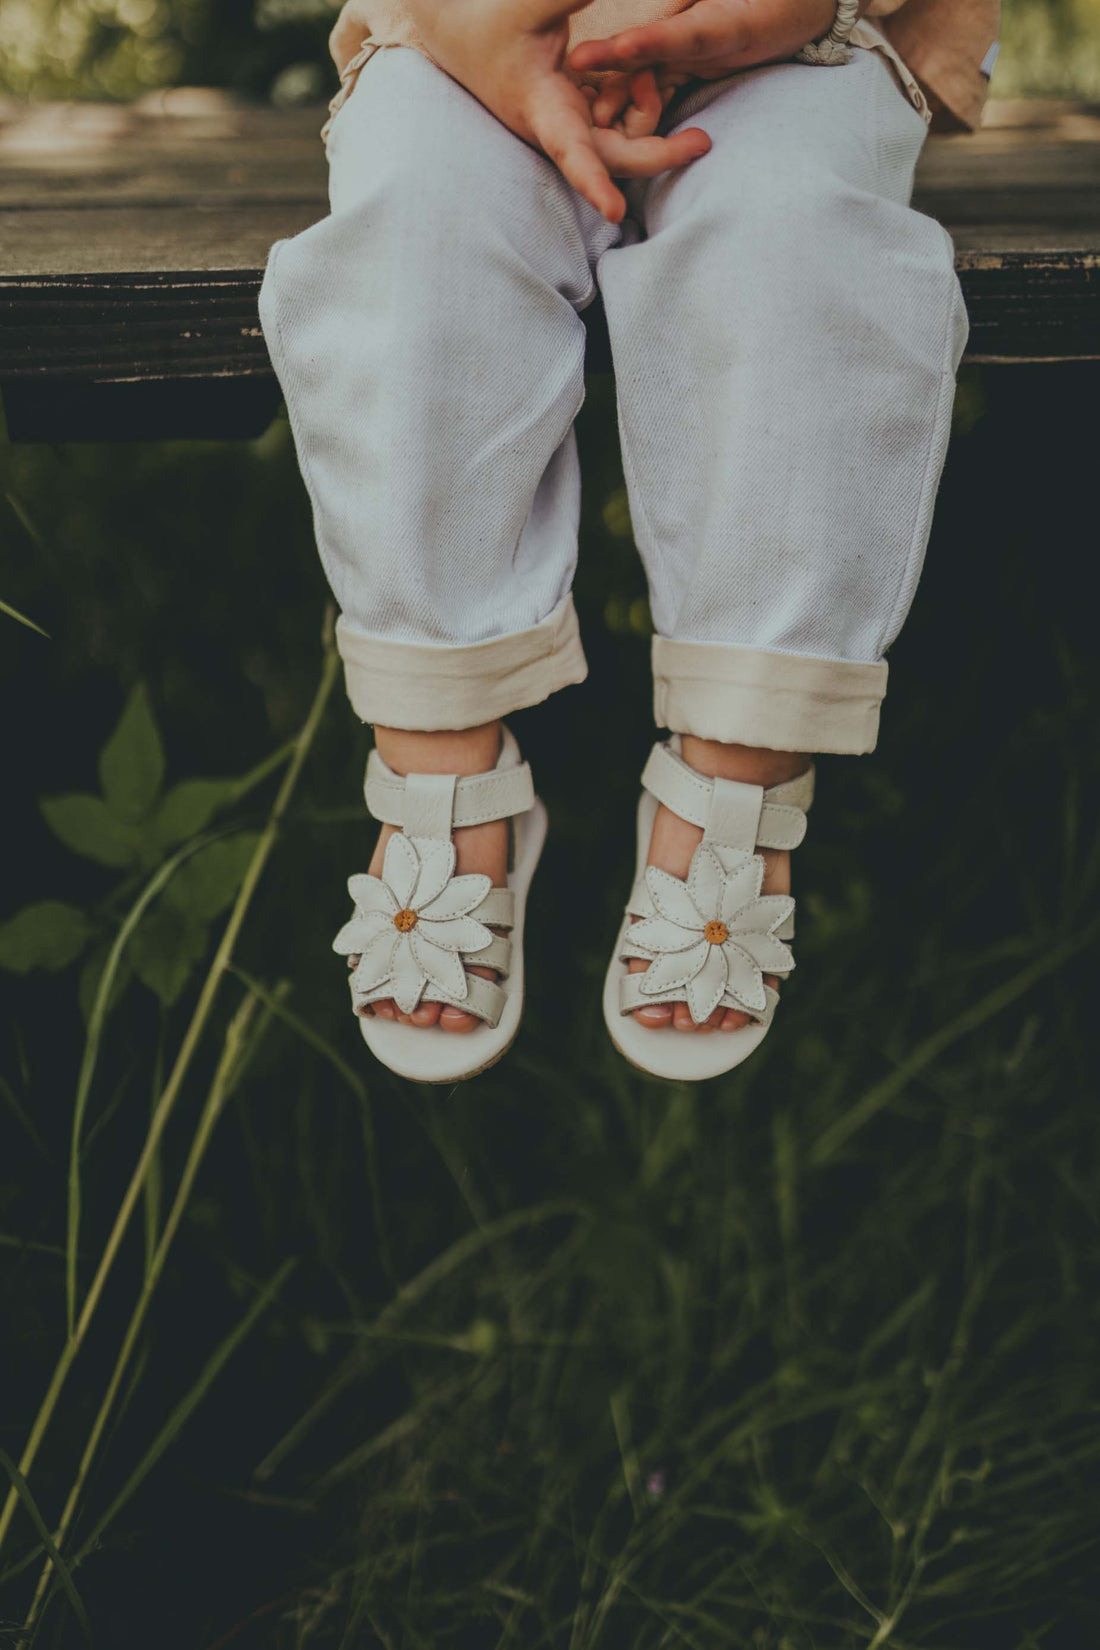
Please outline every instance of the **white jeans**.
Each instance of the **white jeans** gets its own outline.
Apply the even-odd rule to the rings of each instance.
[[[633,525],[651,592],[656,721],[678,732],[781,749],[859,753],[874,748],[886,677],[885,652],[904,621],[921,570],[967,326],[947,233],[907,204],[926,127],[880,54],[861,49],[845,67],[774,64],[691,89],[667,110],[663,129],[702,125],[714,147],[690,166],[626,188],[631,212],[621,229],[608,224],[536,153],[420,53],[399,47],[374,54],[330,135],[332,216],[274,248],[261,295],[262,324],[286,398],[325,570],[342,611],[338,634],[351,702],[364,721],[415,729],[466,728],[534,703],[586,674],[570,589],[577,555],[580,479],[573,424],[584,395],[584,308],[602,291],[613,350],[621,440]]]

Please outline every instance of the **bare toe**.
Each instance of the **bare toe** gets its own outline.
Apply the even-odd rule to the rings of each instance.
[[[656,1003],[634,1011],[634,1017],[637,1022],[645,1027],[652,1028],[667,1027],[672,1020],[672,1010],[670,1004]]]
[[[679,1002],[672,1005],[672,1020],[674,1028],[678,1031],[691,1032],[696,1029],[687,1004]]]
[[[464,1034],[473,1031],[481,1023],[476,1017],[461,1010],[451,1005],[444,1005],[440,1014],[438,1022],[440,1029],[447,1032]]]
[[[378,1017],[388,1021],[395,1021],[398,1017],[396,1006],[391,999],[383,999],[364,1005],[360,1012],[365,1015],[369,1015],[372,1011]]]
[[[411,1023],[418,1027],[430,1027],[436,1025],[440,1017],[442,1004],[433,1002],[422,1002],[409,1018]]]

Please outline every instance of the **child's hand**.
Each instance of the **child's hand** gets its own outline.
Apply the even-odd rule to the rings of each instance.
[[[661,65],[669,71],[703,79],[716,78],[760,63],[785,60],[809,42],[827,34],[836,14],[836,0],[696,0],[685,10],[662,21],[629,29],[609,39],[583,41],[569,54],[568,67],[581,74],[596,70],[616,70],[628,74],[648,66]]]
[[[582,91],[590,103],[593,121],[597,128],[622,130],[629,138],[647,137],[655,133],[664,109],[678,88],[692,78],[686,74],[677,74],[662,67],[658,71],[648,68],[610,77],[600,87],[582,86]]]
[[[612,223],[621,221],[627,206],[612,177],[647,177],[687,163],[708,151],[711,140],[697,127],[666,137],[654,136],[655,122],[642,133],[597,126],[588,97],[564,67],[570,16],[590,0],[419,0],[407,0],[408,8],[433,59],[517,135],[542,150],[557,166],[569,183]]]

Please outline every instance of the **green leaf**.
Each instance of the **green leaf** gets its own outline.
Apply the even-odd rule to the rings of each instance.
[[[159,846],[172,847],[202,832],[216,813],[234,801],[239,791],[238,781],[195,779],[179,783],[164,797],[151,823],[151,832]]]
[[[207,927],[197,916],[161,898],[143,919],[133,935],[129,953],[137,975],[167,1008],[181,995],[195,966],[203,957],[207,944]]]
[[[64,969],[76,959],[84,948],[92,932],[91,925],[83,912],[76,907],[57,901],[45,901],[28,906],[0,926],[0,967],[23,975],[38,967],[54,972]]]
[[[84,794],[72,795],[42,799],[40,808],[48,826],[59,839],[74,852],[108,866],[121,867],[129,865],[137,858],[138,842],[135,830],[117,818],[107,807],[101,798]]]
[[[122,820],[140,821],[150,812],[163,782],[165,762],[162,744],[152,713],[144,683],[138,683],[132,692],[115,730],[100,754],[99,771],[104,795],[110,810]]]
[[[259,840],[258,833],[248,832],[232,838],[212,843],[181,867],[167,888],[165,898],[180,910],[200,919],[211,920],[232,904]]]

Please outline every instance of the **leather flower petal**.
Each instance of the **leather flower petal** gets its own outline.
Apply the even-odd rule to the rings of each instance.
[[[722,896],[720,916],[724,924],[732,930],[738,913],[753,902],[759,895],[764,873],[764,860],[759,856],[752,856],[741,866],[735,869],[726,879]]]
[[[341,955],[348,956],[363,952],[381,932],[396,935],[391,916],[382,912],[372,911],[362,915],[357,911],[338,933],[332,943],[333,951]]]
[[[412,841],[420,861],[420,870],[410,904],[417,912],[433,901],[443,890],[453,875],[456,855],[453,843],[447,840],[416,838]]]
[[[370,992],[388,980],[393,964],[394,954],[401,937],[391,923],[384,929],[378,932],[364,949],[359,962],[351,977],[352,988],[358,992]]]
[[[723,887],[726,880],[721,863],[707,843],[701,842],[693,854],[687,880],[688,891],[699,913],[708,921],[720,914]]]
[[[390,977],[393,998],[401,1013],[411,1014],[419,1004],[427,982],[425,974],[413,953],[410,943],[411,934],[399,940]]]
[[[793,954],[788,946],[770,933],[753,932],[749,933],[739,932],[732,937],[738,948],[750,956],[763,973],[785,974],[793,970],[795,963]]]
[[[708,955],[698,973],[686,983],[685,995],[694,1023],[701,1024],[707,1020],[720,1001],[727,984],[727,961],[723,947],[707,945]]]
[[[703,939],[688,950],[675,953],[667,953],[657,958],[640,977],[639,988],[644,995],[658,997],[664,992],[682,987],[702,969],[706,962],[708,954],[713,948]]]
[[[649,952],[660,954],[683,951],[699,943],[702,931],[699,925],[692,929],[685,928],[660,916],[655,916],[632,924],[628,932],[631,942]]]
[[[468,993],[467,977],[461,958],[457,953],[432,944],[424,927],[419,925],[409,933],[410,947],[416,962],[428,982],[425,989],[431,997],[432,988],[451,999],[464,1000]]]
[[[435,921],[442,921],[465,916],[478,906],[493,886],[491,878],[483,874],[467,874],[454,877],[436,897],[418,908],[421,917]]]
[[[726,920],[731,933],[772,933],[795,909],[795,901],[790,895],[761,895],[747,904]]]
[[[702,929],[707,918],[702,916],[694,904],[684,882],[655,866],[648,866],[645,873],[645,885],[660,915],[682,927]]]
[[[728,940],[721,948],[725,957],[728,971],[727,990],[737,1003],[754,1012],[762,1012],[766,1006],[766,1001],[761,970],[747,952]]]
[[[385,852],[383,866],[383,881],[388,885],[397,903],[397,909],[408,908],[415,889],[420,867],[419,858],[410,840],[401,833],[395,833],[389,840]]]
[[[392,916],[399,908],[392,893],[380,878],[363,873],[350,876],[347,885],[349,894],[359,911],[363,913],[376,911],[386,913]]]
[[[418,933],[433,946],[452,952],[467,952],[476,953],[491,944],[493,936],[488,927],[469,916],[439,921],[422,916],[418,926]]]

